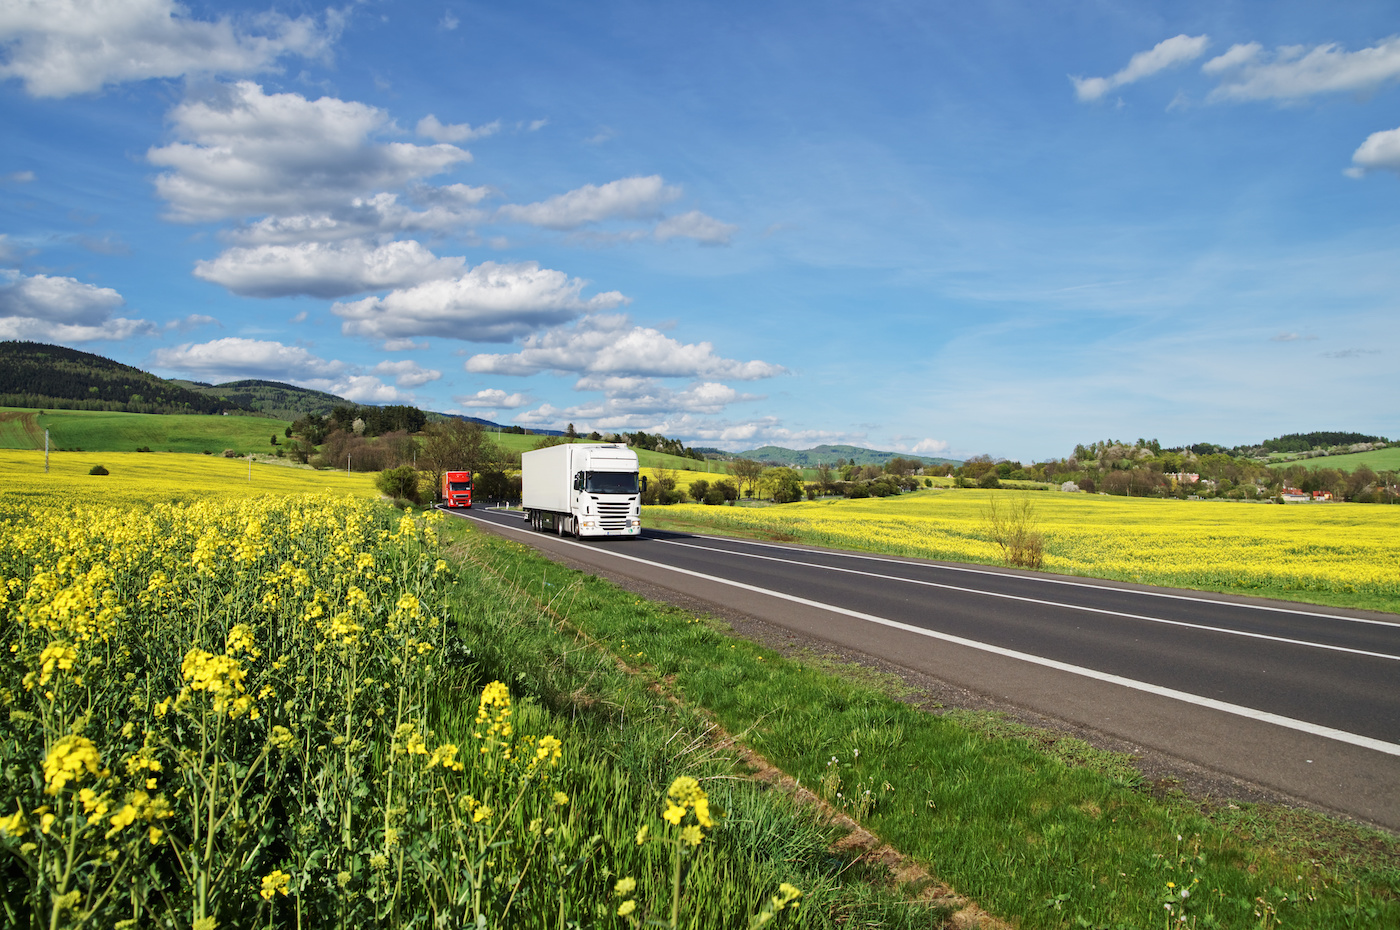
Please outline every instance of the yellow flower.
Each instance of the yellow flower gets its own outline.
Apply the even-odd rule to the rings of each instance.
[[[617,910],[617,916],[626,917],[632,914],[636,908],[636,900],[629,899],[621,903]]]
[[[97,775],[105,773],[100,770],[101,761],[95,746],[89,739],[75,735],[69,735],[59,739],[45,758],[43,764],[47,794],[56,795],[68,782],[81,780],[85,774]]]
[[[553,795],[553,799],[556,805],[561,807],[566,806],[569,802],[569,796],[565,793],[561,791],[556,791]]]
[[[693,846],[697,845],[703,840],[703,836],[700,826],[691,824],[681,829],[681,839],[685,842]]]
[[[207,916],[195,920],[193,924],[192,930],[217,930],[217,919],[212,916]]]
[[[635,839],[637,845],[639,846],[645,843],[649,837],[649,825],[644,825],[637,831]]]
[[[624,877],[617,882],[614,889],[616,895],[625,897],[631,895],[635,890],[637,884],[635,878],[629,877]]]
[[[684,817],[686,812],[686,808],[673,804],[669,804],[663,814],[663,819],[674,825],[678,826]]]
[[[0,832],[13,837],[23,836],[29,829],[22,809],[10,816],[0,819]]]
[[[262,877],[260,895],[265,901],[271,901],[276,894],[287,896],[291,876],[279,869]]]

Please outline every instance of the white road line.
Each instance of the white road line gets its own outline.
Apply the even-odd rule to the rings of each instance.
[[[1101,591],[1107,590],[1132,595],[1167,599],[1308,617],[1400,628],[1400,621],[1356,617],[1239,601],[1231,601],[1164,592],[1091,583],[1044,575],[1010,574],[972,567],[940,564],[932,561],[912,561],[827,549],[817,549],[778,545],[740,538],[693,534],[696,538],[792,552],[799,552],[889,564],[910,565],[942,571],[1017,579],[1035,583],[1084,588]]]
[[[1162,618],[971,588],[942,583],[863,571],[855,569],[821,565],[769,556],[719,549],[671,540],[663,540],[668,545],[697,549],[707,552],[717,552],[746,559],[754,559],[860,576],[878,580],[898,582],[1033,604],[1218,633],[1382,659],[1400,661],[1400,655],[1389,654],[1246,631],[1236,630],[1191,622]]]
[[[1261,722],[1400,757],[1400,745],[1377,739],[1139,681],[918,627],[860,612],[685,569],[670,566],[606,549],[559,538],[558,542],[617,558],[736,588],[825,611],[1049,668]],[[496,526],[530,536],[538,535],[531,531],[491,522]]]

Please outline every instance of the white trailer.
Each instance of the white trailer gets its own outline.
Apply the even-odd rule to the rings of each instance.
[[[640,498],[647,479],[639,478],[638,455],[623,444],[578,443],[557,445],[522,453],[522,503],[531,529],[581,537],[612,536],[634,537],[640,535]]]

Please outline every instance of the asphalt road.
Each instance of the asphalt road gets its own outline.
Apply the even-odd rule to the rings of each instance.
[[[1076,578],[720,538],[647,531],[642,538],[577,541],[529,531],[520,513],[476,510],[463,514],[566,560],[609,574],[637,580],[859,652],[1031,711],[1115,737],[1343,814],[1400,832],[1400,619],[1390,615]]]

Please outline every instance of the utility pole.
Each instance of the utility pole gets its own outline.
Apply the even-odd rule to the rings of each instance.
[[[49,452],[50,448],[49,437],[49,430],[45,429],[45,460],[44,468],[45,474],[49,474]]]
[[[350,476],[351,472],[351,454],[347,452],[347,476]]]

